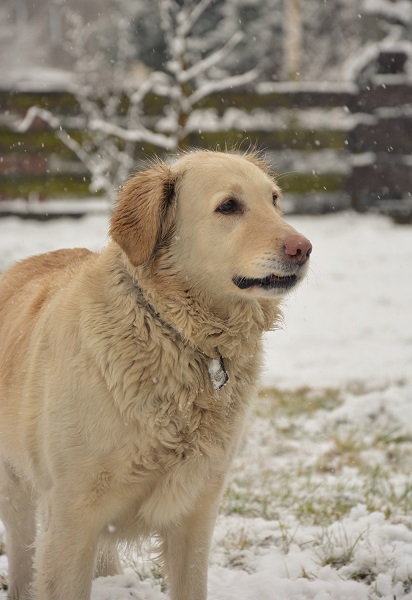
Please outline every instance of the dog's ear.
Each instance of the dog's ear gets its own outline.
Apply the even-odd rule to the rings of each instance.
[[[164,163],[158,162],[148,170],[139,172],[132,176],[120,190],[116,206],[111,219],[110,234],[113,240],[118,243],[134,266],[139,266],[148,260],[153,253],[160,236],[162,219],[174,193],[174,181],[170,170]]]

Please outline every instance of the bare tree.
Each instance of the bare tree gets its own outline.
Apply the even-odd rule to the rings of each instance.
[[[172,121],[171,135],[175,138],[176,148],[184,146],[185,139],[190,130],[188,124],[188,117],[198,103],[211,94],[216,92],[220,92],[247,84],[256,79],[259,70],[255,68],[239,75],[224,75],[220,72],[213,78],[213,69],[221,64],[224,60],[243,39],[242,31],[237,30],[221,45],[212,49],[206,56],[200,57],[194,53],[193,34],[194,28],[214,0],[202,0],[198,2],[187,2],[181,8],[175,0],[160,0],[161,20],[161,25],[166,43],[169,59],[165,66],[170,87],[168,114]]]
[[[327,0],[323,2],[316,0],[302,1],[302,42],[301,69],[302,79],[317,81],[321,80],[332,81],[342,81],[344,74],[344,66],[346,61],[358,54],[362,45],[361,31],[362,23],[362,3],[353,2],[346,0]]]
[[[80,106],[80,117],[70,120],[33,106],[18,127],[19,131],[26,131],[36,118],[47,122],[62,142],[72,150],[91,174],[91,191],[103,191],[109,198],[113,198],[117,188],[132,170],[138,144],[148,143],[164,150],[175,150],[184,147],[190,129],[189,116],[197,105],[210,94],[247,84],[257,78],[258,70],[252,69],[240,74],[228,75],[215,69],[234,49],[242,41],[243,34],[237,30],[219,46],[215,45],[205,53],[200,53],[196,30],[213,0],[187,0],[182,5],[175,0],[159,0],[160,24],[166,46],[166,58],[163,71],[153,71],[138,85],[131,79],[130,72],[134,51],[130,35],[130,20],[116,13],[116,28],[111,60],[107,60],[107,31],[100,22],[86,24],[78,14],[67,11],[66,16],[69,23],[67,45],[73,57],[77,79],[72,90]],[[152,124],[145,114],[144,101],[150,92],[162,96],[165,104],[165,119]],[[82,140],[75,139],[70,132],[70,125],[77,125],[85,132]]]

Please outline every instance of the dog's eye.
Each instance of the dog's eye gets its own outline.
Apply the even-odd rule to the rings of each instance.
[[[277,206],[278,196],[275,192],[272,197],[273,199],[273,205],[276,207]]]
[[[231,199],[226,200],[226,201],[217,207],[216,212],[223,214],[232,214],[239,213],[242,211],[242,207],[236,199],[231,198]]]

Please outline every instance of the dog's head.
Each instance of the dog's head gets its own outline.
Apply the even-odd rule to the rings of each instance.
[[[279,296],[294,287],[305,275],[312,246],[308,240],[282,220],[279,203],[281,193],[277,184],[270,176],[263,162],[252,154],[242,156],[226,153],[198,151],[184,155],[170,167],[158,162],[150,169],[135,174],[122,188],[111,222],[111,236],[121,247],[135,268],[152,260],[161,252],[179,275],[183,277],[188,287],[197,286],[202,289],[214,289],[217,294],[257,297]]]

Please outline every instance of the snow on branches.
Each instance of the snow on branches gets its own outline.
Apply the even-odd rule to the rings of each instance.
[[[257,67],[238,74],[228,74],[216,68],[229,56],[245,36],[241,31],[234,31],[220,43],[216,41],[207,51],[193,52],[193,45],[199,47],[198,39],[201,35],[195,30],[214,0],[189,0],[181,5],[174,0],[159,0],[160,26],[165,44],[165,57],[162,70],[153,71],[137,82],[132,76],[132,68],[135,51],[131,34],[131,20],[119,12],[111,18],[117,25],[108,34],[107,25],[98,20],[94,23],[85,22],[79,14],[68,10],[64,13],[68,24],[66,46],[72,57],[76,80],[71,90],[79,105],[79,117],[73,120],[82,134],[75,136],[69,126],[69,120],[38,107],[31,107],[18,127],[18,131],[27,131],[38,118],[53,129],[58,137],[77,157],[91,174],[91,191],[102,191],[111,199],[115,198],[116,190],[132,171],[139,145],[150,145],[162,150],[173,151],[183,147],[190,131],[189,117],[196,106],[210,94],[246,85],[256,79],[259,73]],[[162,97],[164,118],[154,119],[147,116],[145,105],[148,95]],[[204,34],[210,24],[206,22],[201,29]],[[108,50],[111,56],[108,61]]]

